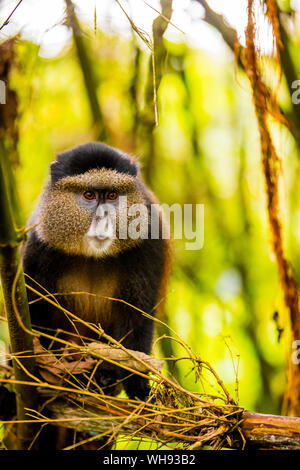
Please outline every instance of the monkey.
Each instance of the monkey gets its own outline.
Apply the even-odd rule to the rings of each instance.
[[[150,354],[153,338],[153,322],[158,306],[164,300],[170,268],[170,240],[162,236],[161,228],[165,223],[155,196],[143,181],[139,164],[136,159],[104,143],[93,142],[84,144],[58,154],[55,161],[51,163],[49,177],[41,194],[36,207],[28,223],[30,228],[23,253],[23,267],[29,286],[56,299],[62,307],[90,324],[100,325],[104,332],[127,348]],[[80,344],[80,337],[87,337],[92,340],[99,339],[96,333],[80,322],[74,322],[52,303],[40,299],[28,288],[32,326],[41,332],[57,332],[57,336]],[[107,364],[100,371],[103,384],[115,394],[114,383],[121,382],[129,399],[147,400],[149,393],[149,381],[145,378],[127,371],[120,367],[112,367]],[[146,209],[142,221],[143,228],[138,236],[130,237],[120,236],[122,219],[128,225],[133,218],[127,209],[135,204],[142,204]],[[159,234],[154,238],[145,235],[150,233],[153,205],[160,224]],[[52,341],[41,336],[41,342],[47,348],[51,347]],[[125,195],[127,204],[121,204]]]

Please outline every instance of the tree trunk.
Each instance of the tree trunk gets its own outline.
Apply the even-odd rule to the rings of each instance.
[[[19,246],[21,239],[21,233],[15,229],[12,212],[11,202],[8,195],[7,186],[8,173],[5,168],[8,164],[8,160],[5,149],[4,143],[1,139],[0,144],[0,255],[0,276],[3,293],[5,310],[8,322],[11,352],[13,358],[14,374],[16,381],[28,381],[30,374],[34,373],[33,343],[31,333],[31,324],[28,304],[23,272],[21,268],[21,259],[19,251]],[[26,420],[26,409],[36,409],[36,394],[34,388],[16,382],[15,386],[17,406],[17,417],[19,421]],[[35,426],[33,424],[19,423],[17,433],[19,441],[19,448],[26,449],[33,439]],[[12,186],[16,183],[11,182]]]

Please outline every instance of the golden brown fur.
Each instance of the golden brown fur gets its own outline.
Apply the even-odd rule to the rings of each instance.
[[[115,272],[106,272],[104,265],[101,271],[101,265],[97,265],[97,269],[90,264],[81,264],[80,266],[72,267],[64,272],[58,283],[58,290],[65,294],[65,302],[67,309],[82,319],[95,324],[100,324],[103,329],[107,331],[110,325],[113,320],[112,315],[112,301],[106,297],[114,298],[118,282],[118,278]]]
[[[117,212],[116,225],[116,232],[118,232],[119,226],[119,215],[123,215],[130,223],[130,217],[127,217],[127,208],[134,204],[145,204],[146,202],[139,186],[137,179],[129,175],[122,175],[114,170],[102,169],[94,169],[77,176],[69,176],[60,180],[53,189],[50,182],[46,187],[38,207],[37,213],[34,218],[39,217],[40,221],[37,232],[40,238],[55,247],[71,254],[80,255],[90,255],[84,242],[84,236],[87,232],[92,222],[91,212],[79,205],[76,199],[76,194],[82,192],[99,188],[104,189],[108,188],[116,190],[121,195],[126,195],[127,199],[127,206],[123,208],[124,214]],[[121,242],[116,238],[110,248],[110,255],[116,255],[121,251],[134,245],[140,240],[126,239]],[[42,214],[47,214],[51,212],[51,218]]]

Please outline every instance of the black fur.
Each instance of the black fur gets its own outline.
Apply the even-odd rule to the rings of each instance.
[[[53,184],[63,177],[81,174],[91,169],[98,168],[114,169],[121,173],[125,173],[134,176],[136,176],[138,172],[138,164],[130,159],[130,157],[122,152],[102,143],[95,142],[82,145],[62,153],[58,154],[57,159],[51,166],[51,180]]]
[[[50,293],[58,292],[58,282],[62,273],[68,268],[75,267],[79,269],[88,262],[89,272],[96,273],[100,266],[103,274],[103,265],[109,277],[119,272],[121,280],[114,294],[114,298],[121,299],[141,310],[154,315],[155,306],[158,301],[158,292],[164,271],[165,255],[164,247],[165,241],[161,239],[156,240],[146,239],[133,248],[124,251],[118,256],[99,259],[68,255],[55,249],[39,239],[34,228],[29,234],[23,258],[24,272],[34,279]],[[87,144],[61,154],[58,158],[58,163],[52,166],[51,171],[53,181],[68,175],[80,173],[95,167],[113,168],[118,171],[135,175],[137,171],[137,165],[131,163],[128,157],[110,147],[99,144]],[[135,309],[121,302],[113,301],[113,321],[105,332],[117,340],[125,339],[121,342],[127,348],[148,353],[151,347],[153,332],[153,321],[148,319]],[[47,302],[43,300],[31,304],[30,310],[33,327],[41,329],[52,329],[51,334],[58,328],[73,332],[71,324],[62,312]],[[132,375],[124,381],[124,388],[130,398],[138,397],[143,400],[147,399],[149,388],[148,381],[137,375]],[[113,368],[107,366],[102,369],[102,379],[108,373],[108,385],[118,379],[123,379],[129,373],[121,368]],[[28,289],[29,300],[33,300],[37,297]],[[27,280],[35,289],[40,290],[34,282]],[[64,296],[57,299],[65,306]],[[146,189],[144,195],[150,207]],[[50,342],[44,341],[44,345],[48,347]],[[101,385],[105,385],[105,381],[102,380]]]

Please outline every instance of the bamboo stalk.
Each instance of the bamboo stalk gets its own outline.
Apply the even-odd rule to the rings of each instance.
[[[96,129],[97,137],[100,140],[104,140],[106,136],[103,122],[103,118],[96,91],[96,85],[91,62],[86,49],[82,36],[79,23],[75,11],[74,6],[71,0],[65,0],[69,24],[72,29],[75,44],[78,58],[81,68],[89,102],[94,124]]]
[[[0,260],[0,274],[3,293],[5,310],[8,322],[11,350],[12,356],[18,356],[18,363],[13,359],[14,374],[17,381],[24,381],[28,380],[27,370],[31,375],[34,371],[34,361],[33,357],[22,358],[22,353],[26,351],[27,356],[33,355],[33,344],[32,337],[29,332],[31,329],[31,324],[28,304],[23,272],[20,268],[21,259],[19,250],[20,236],[14,225],[11,203],[7,189],[7,179],[9,174],[7,170],[8,160],[5,149],[4,142],[0,140]],[[15,386],[17,406],[17,416],[18,420],[23,421],[26,417],[26,408],[35,409],[37,401],[36,392],[29,386],[17,384]],[[32,440],[35,427],[33,424],[21,423],[18,427],[17,433],[19,441],[19,445],[21,449],[26,449]],[[16,182],[10,181],[10,185],[14,186]],[[20,319],[25,328],[20,327]],[[17,318],[16,311],[20,318]],[[12,179],[12,172],[10,176]]]
[[[155,145],[154,138],[155,127],[158,123],[157,94],[162,79],[167,53],[164,44],[163,37],[166,30],[171,19],[172,11],[172,0],[161,0],[161,14],[154,20],[152,26],[153,42],[153,46],[149,64],[149,68],[147,82],[145,92],[145,110],[142,115],[142,119],[140,133],[140,138],[143,143],[143,150],[145,162],[144,178],[151,188],[153,185],[153,176],[155,171],[156,163]]]

